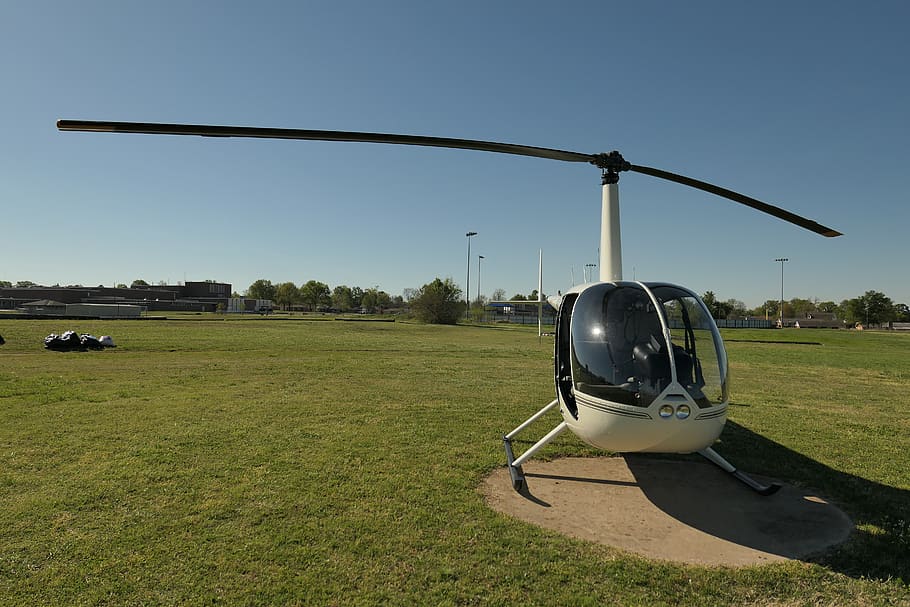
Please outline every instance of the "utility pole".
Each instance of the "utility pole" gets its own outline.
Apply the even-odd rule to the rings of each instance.
[[[465,291],[466,305],[466,319],[470,317],[470,303],[469,299],[470,287],[470,259],[471,255],[470,253],[471,237],[476,236],[478,232],[470,231],[466,233],[467,243],[467,274]]]
[[[784,295],[784,263],[790,260],[787,258],[778,258],[773,261],[781,263],[781,289],[780,304],[779,317],[780,327],[783,328],[783,317]]]
[[[481,269],[481,261],[485,259],[485,256],[482,255],[478,255],[478,275],[477,282],[478,280],[477,295],[477,299],[479,303],[481,300],[481,276],[482,278]]]

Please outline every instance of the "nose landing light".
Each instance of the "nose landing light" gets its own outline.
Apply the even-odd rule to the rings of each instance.
[[[658,414],[663,419],[670,419],[675,415],[676,418],[680,420],[685,420],[691,415],[691,407],[687,404],[681,404],[675,407],[670,404],[663,404],[658,410]]]

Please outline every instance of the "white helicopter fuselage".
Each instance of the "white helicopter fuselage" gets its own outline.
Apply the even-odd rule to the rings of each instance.
[[[690,453],[699,451],[713,444],[720,435],[726,422],[727,403],[720,404],[680,420],[675,413],[664,418],[659,413],[661,408],[670,406],[675,412],[680,404],[685,404],[695,412],[696,408],[692,399],[687,397],[682,386],[674,383],[646,409],[640,409],[619,403],[589,397],[585,395],[576,395],[578,414],[577,419],[561,402],[560,411],[569,429],[583,441],[594,447],[614,452]]]
[[[557,401],[567,428],[591,446],[615,452],[691,453],[708,448],[719,436],[725,424],[728,404],[726,355],[717,328],[702,301],[686,288],[668,284],[614,281],[587,284],[574,288],[561,297],[557,319],[555,363]]]

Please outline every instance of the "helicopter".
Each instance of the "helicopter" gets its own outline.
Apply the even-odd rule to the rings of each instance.
[[[781,208],[716,185],[660,169],[630,163],[617,151],[593,154],[506,143],[413,135],[259,127],[77,120],[58,120],[57,129],[64,131],[263,138],[410,145],[484,151],[590,164],[601,170],[602,195],[599,281],[579,285],[547,300],[557,309],[554,354],[555,398],[504,437],[503,443],[513,488],[521,492],[527,485],[522,465],[548,443],[568,429],[590,446],[613,452],[698,453],[759,494],[770,495],[780,489],[779,483],[763,484],[737,468],[711,448],[725,425],[729,400],[727,356],[719,330],[704,302],[694,291],[672,283],[623,280],[618,185],[621,172],[633,172],[695,188],[754,209],[826,237],[841,236],[838,231]],[[557,407],[563,420],[516,458],[511,445],[516,436]],[[540,289],[537,303],[543,303]]]

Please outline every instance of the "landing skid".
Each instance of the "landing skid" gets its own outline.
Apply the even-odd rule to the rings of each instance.
[[[514,465],[514,455],[511,446],[511,441],[506,434],[503,438],[504,446],[510,475],[513,489],[518,492],[522,491],[526,485],[526,481],[522,467]]]
[[[517,435],[558,405],[558,400],[556,398],[512,431],[502,437],[513,489],[519,492],[523,491],[527,485],[522,465],[540,449],[568,428],[567,423],[563,421],[528,449],[520,456],[516,458],[512,448],[512,441]],[[697,452],[763,497],[771,495],[782,489],[779,483],[763,484],[739,470],[716,452],[709,447]]]
[[[528,449],[520,457],[515,458],[512,448],[511,441],[514,437],[552,409],[558,405],[558,400],[555,399],[548,404],[512,431],[503,437],[503,441],[512,484],[514,490],[520,492],[526,487],[526,481],[522,467],[522,464],[541,448],[567,429],[568,425],[563,421],[546,435]]]
[[[735,478],[762,496],[766,496],[774,494],[781,488],[780,484],[774,483],[767,485],[761,483],[736,468],[711,448],[709,447],[699,451],[698,453],[730,474]]]

